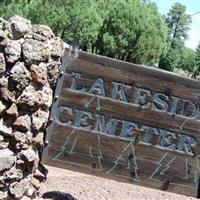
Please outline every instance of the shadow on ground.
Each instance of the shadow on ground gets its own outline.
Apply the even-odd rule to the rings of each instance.
[[[42,198],[46,199],[59,200],[79,200],[77,199],[70,194],[62,192],[56,191],[49,191],[51,192],[47,192],[43,194]]]

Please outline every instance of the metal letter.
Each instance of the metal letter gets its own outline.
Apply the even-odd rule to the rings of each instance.
[[[93,125],[89,125],[89,123],[88,119],[93,119],[92,117],[92,113],[80,110],[77,109],[76,112],[76,116],[77,114],[75,124],[76,127],[83,127],[85,129],[90,130],[92,126]]]
[[[131,87],[131,86],[116,82],[111,83],[114,85],[112,91],[112,99],[120,100],[123,101],[128,102],[128,99],[126,95],[125,91],[133,87]]]
[[[138,128],[137,124],[132,122],[126,121],[124,121],[123,124],[122,130],[120,134],[121,137],[127,138],[134,137],[134,134],[135,130],[138,130]]]
[[[199,107],[194,103],[188,100],[183,100],[183,109],[181,113],[181,115],[191,118],[194,118],[198,116],[199,112]]]
[[[151,95],[151,91],[149,90],[136,87],[135,86],[136,91],[133,101],[134,104],[142,106],[146,108],[148,108],[150,106],[150,102],[148,101],[148,97],[152,96]]]
[[[140,143],[144,143],[148,145],[152,145],[152,138],[153,134],[158,134],[158,130],[155,128],[154,128],[147,126],[142,126],[140,130],[146,130],[146,131],[143,138],[140,142]]]
[[[61,106],[59,106],[56,110],[54,114],[55,121],[59,124],[63,125],[68,126],[72,125],[72,121],[71,119],[66,121],[62,118],[62,113],[64,116],[64,114],[68,116],[69,119],[69,115],[71,118],[73,114],[72,109],[72,108]]]
[[[101,78],[97,78],[95,82],[90,89],[89,92],[90,93],[96,94],[104,97],[106,96],[105,88],[104,84],[104,80]]]
[[[111,118],[107,124],[106,125],[105,116],[103,115],[96,114],[97,118],[96,122],[96,126],[94,130],[95,131],[105,133],[112,135],[116,134],[115,133],[116,128],[118,120],[115,118]]]
[[[158,144],[159,146],[167,149],[174,150],[176,145],[173,143],[173,139],[176,139],[176,134],[173,132],[168,131],[161,129],[159,129],[159,131],[160,135]]]
[[[166,112],[168,108],[168,100],[169,100],[168,96],[165,96],[167,95],[160,93],[158,93],[154,95],[154,100],[153,109],[158,110],[156,111],[161,111]]]
[[[171,99],[172,104],[171,105],[171,109],[169,113],[169,114],[174,115],[176,114],[177,110],[178,103],[180,99],[180,98],[173,96],[172,97],[172,101]]]
[[[194,155],[192,148],[192,146],[195,146],[196,144],[196,139],[194,137],[187,135],[183,134],[179,134],[180,140],[177,146],[177,150],[188,154],[190,155]]]

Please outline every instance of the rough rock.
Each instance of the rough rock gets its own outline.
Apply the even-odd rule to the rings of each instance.
[[[17,117],[17,118],[14,123],[13,126],[14,124],[14,126],[17,130],[26,131],[30,130],[31,126],[31,119],[29,115],[27,114],[25,115],[24,115]]]
[[[4,139],[4,138],[1,134],[0,136],[0,141],[1,143]]]
[[[37,89],[33,86],[35,85],[31,85],[27,86],[17,100],[17,104],[19,104],[21,106],[28,106],[32,108],[40,107],[44,104],[45,98],[42,97],[45,96],[41,93],[43,93],[43,90],[35,90]]]
[[[31,185],[30,184],[30,178],[25,178],[27,179],[22,179],[21,181],[12,183],[9,188],[10,193],[15,197],[13,198],[17,198],[18,199],[23,197],[27,192]]]
[[[32,80],[36,82],[41,85],[45,85],[48,81],[47,80],[47,67],[44,63],[40,63],[39,67],[38,65],[31,65],[30,69],[31,73],[31,76]]]
[[[35,195],[37,200],[37,190],[39,187],[39,181],[44,180],[44,174],[40,173],[41,177],[37,176],[37,171],[39,171],[40,152],[44,142],[45,127],[48,121],[49,115],[49,110],[52,104],[53,92],[56,83],[59,76],[59,71],[61,64],[61,57],[63,53],[63,43],[61,39],[55,37],[51,29],[44,25],[31,25],[31,21],[19,16],[15,16],[6,21],[0,17],[0,199],[10,199],[27,200],[34,199]],[[36,175],[38,180],[34,179]]]
[[[12,179],[19,180],[23,178],[23,171],[19,169],[17,169],[14,167],[12,167],[12,168],[4,173],[5,178],[7,179],[11,179],[12,181]]]
[[[49,112],[43,111],[39,109],[39,110],[34,113],[33,112],[32,119],[32,125],[35,130],[39,130],[46,125],[48,120]]]
[[[9,142],[5,140],[5,139],[1,134],[0,137],[0,149],[4,149],[8,147],[9,143]]]
[[[5,47],[8,43],[8,39],[6,33],[4,31],[0,30],[0,47]]]
[[[28,20],[20,16],[14,16],[10,18],[11,28],[13,36],[13,39],[18,39],[24,36],[27,32],[31,31],[31,22]]]
[[[44,43],[36,40],[30,39],[26,39],[23,45],[22,50],[24,59],[27,64],[37,64],[41,62],[42,61],[47,61],[49,59],[50,55],[49,48],[48,50],[47,44]]]
[[[51,39],[49,42],[49,46],[50,52],[52,57],[61,57],[63,54],[63,49],[64,51],[63,45],[64,47],[63,41],[59,38],[54,38],[56,39]]]
[[[10,38],[12,38],[11,31],[11,24],[7,21],[2,18],[0,18],[0,30],[4,31],[5,34]]]
[[[48,71],[47,69],[48,73],[48,80],[51,87],[51,88],[55,88],[55,86],[59,76],[61,63],[57,62],[53,61],[55,62],[50,62],[48,66],[47,67]]]
[[[1,98],[8,102],[13,102],[11,103],[15,102],[15,91],[10,91],[8,87],[9,86],[3,86],[5,87],[1,87],[0,90],[1,97],[0,98]]]
[[[0,133],[4,135],[11,136],[12,134],[12,127],[7,126],[7,125],[4,121],[2,117],[0,120]]]
[[[0,192],[4,187],[5,181],[5,176],[0,176],[0,190],[1,188]],[[1,196],[1,195],[0,194],[0,196]],[[0,197],[0,199],[1,199],[1,198]]]
[[[35,105],[36,103],[37,105],[37,100],[35,96],[35,92],[36,92],[35,88],[33,84],[28,85],[23,91],[22,94],[18,97],[17,102],[18,105],[26,105],[30,107],[34,107]]]
[[[39,189],[40,186],[40,182],[37,178],[33,177],[32,180],[32,185],[37,189]]]
[[[30,75],[29,71],[26,68],[23,62],[17,62],[12,68],[10,72],[10,76],[12,80],[12,82],[13,80],[15,84],[16,82],[16,88],[21,90],[25,88],[29,83],[31,78]]]
[[[0,88],[5,87],[8,85],[8,79],[6,77],[2,76],[0,79]]]
[[[51,88],[47,85],[44,85],[42,89],[40,90],[35,90],[34,86],[32,85],[28,85],[30,86],[26,87],[22,94],[21,94],[17,100],[17,103],[23,105],[27,105],[31,107],[37,107],[35,106],[42,107],[45,109],[45,111],[49,109],[51,105],[53,96],[53,92]]]
[[[43,132],[39,132],[32,140],[33,144],[41,146],[43,144],[44,140],[44,133]]]
[[[8,191],[0,191],[0,199],[2,200],[7,199],[8,195]]]
[[[13,117],[17,117],[19,115],[18,110],[18,109],[15,103],[14,103],[9,107],[10,108],[6,110],[6,113],[11,116]]]
[[[48,26],[44,25],[33,25],[32,28],[33,33],[35,33],[43,36],[49,39],[55,37],[54,33],[52,31]]]
[[[6,108],[6,106],[2,103],[4,102],[0,101],[0,115],[3,113]]]
[[[6,70],[5,59],[3,53],[0,53],[0,75],[2,75]]]
[[[26,196],[25,196],[20,199],[22,200],[43,200],[39,198],[40,199],[36,198],[38,199],[33,199]]]
[[[0,172],[5,170],[11,168],[15,162],[16,159],[12,151],[11,151],[7,148],[5,149],[1,149],[0,152]]]
[[[21,159],[25,159],[27,161],[31,163],[32,162],[37,162],[38,160],[38,158],[36,152],[32,149],[30,148],[26,150],[22,150],[19,155],[19,156]]]
[[[42,104],[43,106],[46,112],[47,111],[48,111],[51,106],[53,98],[53,92],[51,88],[50,89],[49,85],[45,85],[44,87],[43,85],[43,89],[37,92],[37,96],[38,96],[41,102],[41,106]]]
[[[7,22],[7,21],[0,17],[0,30],[3,30],[5,25]]]
[[[11,40],[9,40],[9,41],[6,47],[5,46],[6,61],[10,63],[14,63],[20,59],[21,53],[21,41],[15,40],[17,41]]]
[[[47,42],[48,40],[46,37],[36,33],[30,33],[25,35],[25,39],[32,39],[37,40],[43,42]]]
[[[13,133],[13,135],[16,141],[22,143],[26,143],[26,134],[19,131],[17,131]]]
[[[8,140],[6,143],[6,141],[2,141],[1,143],[0,141],[0,149],[4,149],[8,148],[9,144]]]

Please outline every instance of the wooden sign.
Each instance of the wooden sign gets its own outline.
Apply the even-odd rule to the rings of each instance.
[[[200,103],[199,99],[200,95],[200,82],[178,76],[172,73],[120,61],[102,56],[66,49],[62,64],[62,71],[57,85],[55,97],[50,120],[47,132],[48,145],[44,152],[43,157],[44,162],[50,165],[69,169],[126,182],[192,196],[198,196],[198,191],[200,168]]]

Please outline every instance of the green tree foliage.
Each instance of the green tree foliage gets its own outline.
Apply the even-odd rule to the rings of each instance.
[[[162,18],[159,14],[156,5],[151,3],[147,3],[143,4],[140,0],[118,0],[112,6],[110,11],[106,16],[100,31],[96,45],[96,52],[100,54],[136,63],[145,64],[151,64],[157,62],[161,54],[165,52],[166,40],[166,36],[167,29],[164,23]]]
[[[160,68],[164,69],[168,71],[172,71],[175,69],[173,68],[179,67],[181,57],[180,59],[180,56],[181,48],[170,48],[170,50],[168,50],[166,54],[160,58],[159,64],[159,68]]]
[[[195,59],[196,55],[195,51],[189,48],[185,47],[182,50],[181,54],[180,55],[180,63],[179,68],[183,68],[181,69],[189,71],[189,73],[192,73],[194,71],[195,63]]]
[[[167,53],[162,55],[160,60],[159,63],[159,67],[166,70],[173,71],[174,68],[177,67],[184,65],[184,64],[179,63],[184,59],[182,59],[184,51],[184,43],[188,36],[188,32],[190,28],[191,18],[192,17],[187,14],[186,13],[186,7],[183,5],[179,3],[175,3],[172,7],[167,15],[166,20],[165,20],[167,25],[169,29],[169,35],[168,33],[169,40],[168,45],[168,49]]]
[[[55,0],[2,0],[0,3],[0,10],[1,16],[7,19],[15,14],[21,15],[29,19],[34,23],[46,24],[51,27],[56,34],[69,43],[76,44],[84,50],[102,54],[124,60],[142,64],[152,64],[158,62],[160,55],[165,53],[166,46],[167,28],[162,17],[158,12],[157,6],[149,1],[135,0]]]
[[[195,61],[194,59],[195,64],[194,73],[193,74],[193,78],[197,78],[198,75],[199,77],[200,71],[200,44],[199,44],[196,50]]]
[[[66,22],[68,18],[68,15],[66,11],[66,8],[68,4],[68,0],[59,0],[55,1],[51,0],[4,0],[0,1],[0,9],[1,17],[7,19],[12,16],[17,14],[25,17],[31,20],[33,22],[31,23],[40,24],[45,24],[49,26],[53,29],[54,33],[58,35],[59,36],[61,36],[64,29],[66,28],[67,24]]]
[[[70,0],[70,2],[67,8],[66,9],[68,14],[67,27],[65,31],[64,38],[66,38],[67,42],[72,43],[77,43],[77,45],[81,48],[85,50],[92,51],[93,45],[96,41],[100,28],[102,24],[103,20],[101,17],[101,13],[98,13],[98,6],[97,1],[93,0]]]
[[[175,3],[172,7],[167,15],[166,20],[166,24],[168,25],[170,38],[171,38],[171,44],[169,44],[173,47],[176,47],[178,44],[178,46],[182,44],[183,45],[185,41],[188,37],[188,32],[190,29],[189,24],[190,26],[191,20],[191,16],[189,16],[186,12],[186,7],[183,5],[179,3]]]

